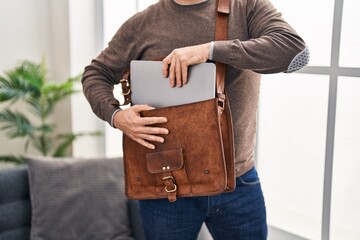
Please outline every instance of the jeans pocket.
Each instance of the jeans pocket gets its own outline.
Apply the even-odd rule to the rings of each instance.
[[[254,166],[253,168],[244,174],[242,176],[238,177],[238,181],[237,182],[238,184],[249,185],[254,185],[259,183],[260,181],[258,177],[257,171],[256,170]]]

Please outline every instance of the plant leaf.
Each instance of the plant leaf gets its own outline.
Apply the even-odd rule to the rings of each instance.
[[[1,112],[0,113],[0,125],[2,125],[1,129],[6,130],[9,137],[10,138],[24,137],[32,134],[34,130],[34,128],[27,117],[21,113],[12,111],[8,108],[7,108]]]
[[[74,133],[70,133],[58,135],[58,139],[60,140],[60,144],[59,145],[55,150],[52,156],[55,157],[61,157],[66,156],[66,153],[69,148],[75,140],[76,140],[80,137],[87,136],[101,136],[102,134],[101,132],[97,131],[93,132],[86,132]]]
[[[35,97],[39,97],[42,87],[46,80],[46,71],[43,66],[44,65],[34,63],[29,61],[23,61],[19,66],[12,70],[6,72],[6,77],[0,77],[0,101],[6,101],[12,99],[15,101],[22,97],[26,97],[28,95]]]
[[[30,91],[31,91],[26,83],[21,78],[9,75],[8,76],[7,78],[0,77],[0,102],[4,102],[12,99],[15,101],[22,97],[26,96]]]
[[[37,117],[41,118],[42,114],[42,107],[40,102],[40,98],[29,97],[26,99],[26,103],[27,103],[31,106],[33,111],[32,111]]]
[[[32,146],[36,149],[44,156],[48,156],[49,154],[49,153],[54,145],[54,141],[52,137],[46,134],[39,134],[41,135],[33,136],[31,138],[31,142]]]
[[[16,73],[23,77],[25,81],[29,83],[29,84],[40,92],[41,88],[45,84],[46,80],[46,69],[44,65],[42,64],[35,63],[30,61],[23,61],[20,66],[15,69]]]
[[[58,84],[49,84],[45,86],[44,86],[42,94],[43,98],[39,101],[41,101],[42,111],[43,117],[47,117],[48,116],[54,111],[56,104],[57,104],[64,99],[69,96],[79,91],[77,91],[73,89],[73,83],[71,82],[64,82],[66,83]]]
[[[17,165],[21,164],[24,164],[25,162],[25,158],[22,156],[7,155],[4,155],[0,156],[0,161],[12,163],[19,164]]]
[[[57,147],[52,155],[54,157],[61,157],[66,156],[66,153],[69,148],[73,142],[77,137],[77,135],[73,133],[70,133],[66,134],[62,134],[61,137],[58,138],[62,139],[60,141],[60,145]]]

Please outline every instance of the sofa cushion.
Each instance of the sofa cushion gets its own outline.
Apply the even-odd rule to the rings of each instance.
[[[132,239],[129,224],[127,205],[127,200],[124,194],[122,163],[121,159],[80,159],[27,157],[29,176],[30,194],[32,211],[31,232],[31,239],[42,240],[83,240],[102,240],[106,239],[109,240]]]
[[[19,228],[3,232],[0,233],[0,240],[29,240],[30,232],[30,227],[22,227],[24,228]]]
[[[128,203],[129,215],[130,221],[132,228],[133,237],[138,240],[143,240],[145,239],[144,232],[141,219],[140,212],[139,201],[137,200],[129,200]]]
[[[23,166],[6,169],[1,169],[0,172],[0,240],[28,240],[29,238],[30,227],[31,211],[29,195],[28,179],[28,175],[26,167]]]

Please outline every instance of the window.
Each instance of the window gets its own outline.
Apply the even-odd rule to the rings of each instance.
[[[342,29],[340,55],[340,67],[353,67],[360,68],[360,56],[359,58],[360,50],[360,27],[355,27],[360,21],[360,17],[359,13],[360,9],[360,1],[354,0],[344,0],[344,7],[342,25]]]
[[[271,232],[282,232],[282,237],[274,239],[360,239],[360,231],[357,227],[360,223],[358,203],[360,198],[360,192],[355,185],[360,182],[357,172],[359,168],[360,156],[358,148],[360,142],[359,115],[358,107],[360,103],[359,95],[360,79],[359,63],[360,46],[360,31],[353,26],[359,17],[360,4],[356,0],[314,1],[309,0],[298,2],[271,0],[284,16],[304,38],[309,46],[311,58],[310,65],[298,74],[279,74],[263,76],[260,99],[258,142],[257,150],[258,166],[266,200],[271,240]]]
[[[334,240],[339,239],[360,239],[360,232],[358,227],[360,222],[360,207],[358,203],[360,202],[360,187],[359,189],[360,177],[358,171],[360,168],[360,113],[360,78],[350,77],[339,77],[338,88],[336,123],[334,155],[331,213],[330,239]]]
[[[296,1],[273,0],[271,1],[278,10],[278,11],[282,13],[285,20],[291,24],[307,43],[309,47],[311,56],[310,61],[310,65],[315,66],[330,66],[332,30],[334,4],[334,0],[318,0],[314,1],[310,0]]]
[[[258,149],[257,153],[258,165],[267,208],[268,223],[275,227],[309,239],[320,239],[321,233],[323,181],[325,152],[328,90],[329,86],[329,77],[324,75],[300,74],[276,74],[263,76],[261,84],[261,95],[258,119]]]

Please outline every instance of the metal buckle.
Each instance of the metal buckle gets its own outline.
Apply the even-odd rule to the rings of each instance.
[[[120,82],[121,84],[125,83],[128,88],[130,86],[129,83],[128,79],[121,79]]]
[[[172,193],[176,191],[177,190],[177,186],[174,182],[174,189],[168,190],[166,186],[165,187],[165,191],[168,193]]]
[[[169,190],[167,187],[166,185],[165,187],[165,191],[168,193],[172,193],[176,191],[177,189],[177,185],[175,183],[175,178],[174,180],[173,176],[165,176],[164,178],[163,176],[163,181],[171,180],[174,185],[174,188]]]
[[[223,110],[225,106],[225,99],[221,98],[218,98],[218,105],[221,110]]]
[[[129,88],[128,91],[126,93],[122,92],[121,94],[124,96],[126,96],[130,94],[131,93],[131,89],[128,87],[130,87],[130,85],[128,79],[121,79],[120,82],[122,86],[125,82],[125,87]]]
[[[124,93],[122,92],[121,94],[124,96],[126,96],[130,94],[131,90],[129,88],[128,92]]]
[[[168,180],[173,180],[171,181],[175,182],[175,178],[174,180],[173,176],[165,176],[164,178],[163,176],[163,181]]]
[[[220,92],[217,93],[218,107],[219,112],[221,115],[224,110],[225,106],[225,102],[226,98],[225,94],[224,94]]]

